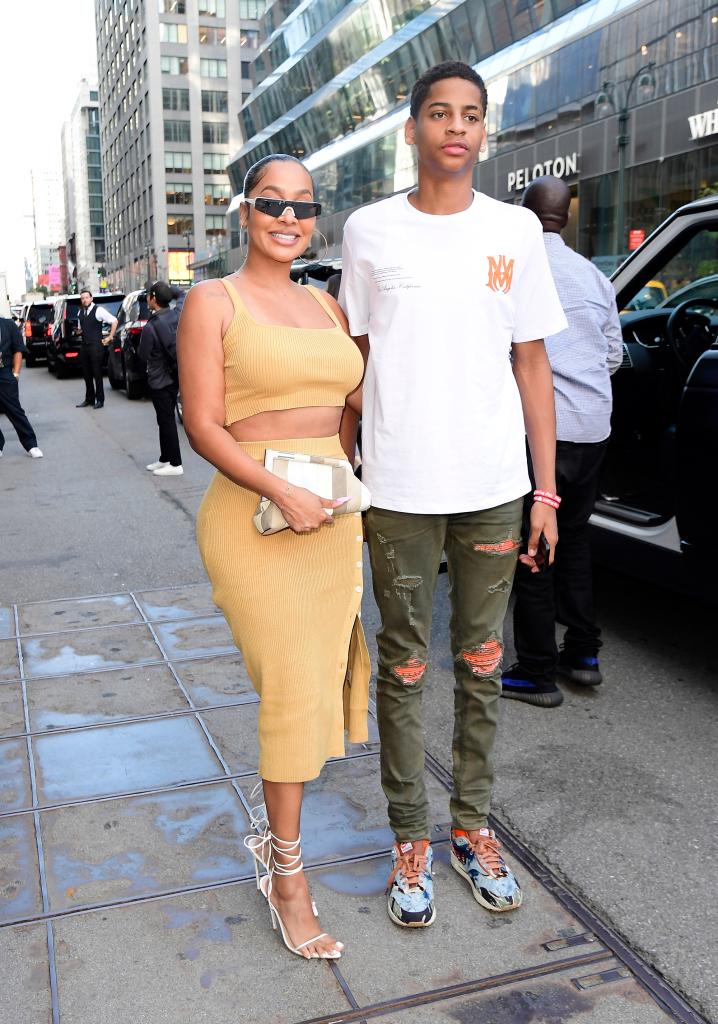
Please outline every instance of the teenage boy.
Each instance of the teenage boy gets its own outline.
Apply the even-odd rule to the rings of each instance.
[[[423,927],[435,919],[421,711],[436,576],[443,550],[447,556],[452,607],[451,638],[455,677],[451,861],[481,905],[495,912],[519,907],[522,892],[488,823],[492,777],[491,757],[501,691],[502,627],[520,545],[523,495],[530,489],[524,439],[528,435],[537,488],[524,562],[535,570],[548,542],[551,559],[557,539],[554,467],[555,429],[552,377],[542,338],[567,326],[548,267],[539,221],[526,209],[502,204],[472,190],[472,170],[485,143],[486,88],[480,76],[464,63],[448,62],[428,70],[413,87],[404,138],[418,153],[418,188],[356,211],[345,225],[341,301],[349,317],[350,328],[367,359],[362,434],[363,479],[373,493],[367,528],[375,595],[381,615],[377,693],[382,779],[395,839],[387,900],[391,919],[402,926]]]

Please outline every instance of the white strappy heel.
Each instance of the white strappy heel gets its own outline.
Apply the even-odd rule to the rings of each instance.
[[[269,866],[271,857],[270,836],[269,825],[265,803],[261,803],[250,808],[250,824],[256,833],[245,836],[243,842],[245,847],[251,854],[254,860],[254,864],[257,889],[261,891],[260,886],[260,864],[264,870],[265,874],[269,872]],[[254,799],[263,785],[261,779],[250,794],[250,799]]]
[[[306,940],[295,947],[292,943],[281,916],[271,900],[273,875],[290,876],[303,871],[300,846],[301,836],[292,842],[280,839],[267,830],[266,838],[268,839],[270,856],[266,874],[259,880],[258,887],[267,900],[269,906],[273,930],[277,930],[278,923],[285,946],[294,954],[304,956],[301,950],[327,936],[324,932]],[[328,952],[313,956],[322,959],[339,959],[342,953],[338,950],[334,952]],[[280,855],[288,862],[283,864],[277,863],[276,854]],[[314,916],[318,918],[318,912],[313,899],[311,905]],[[256,837],[246,837],[251,839]]]

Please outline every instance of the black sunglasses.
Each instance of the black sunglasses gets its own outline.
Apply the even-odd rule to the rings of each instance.
[[[292,210],[294,217],[298,220],[314,218],[319,216],[322,208],[320,203],[307,201],[294,201],[263,197],[245,198],[245,202],[260,212],[278,219],[288,208]]]

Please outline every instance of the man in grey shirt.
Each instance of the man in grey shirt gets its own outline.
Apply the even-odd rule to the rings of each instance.
[[[525,191],[521,204],[534,212],[542,223],[544,241],[554,281],[569,325],[568,329],[544,340],[553,374],[557,426],[556,479],[561,502],[558,512],[559,539],[554,564],[534,574],[519,562],[515,579],[514,636],[518,662],[502,673],[502,696],[544,707],[555,707],[563,702],[563,694],[556,684],[557,672],[578,684],[593,686],[602,682],[598,661],[601,633],[595,622],[588,524],[597,493],[600,472],[610,433],[612,394],[610,376],[622,362],[622,336],[613,287],[594,265],[568,247],[559,234],[569,220],[570,190],[562,180],[549,176],[535,179]],[[556,648],[555,621],[567,627],[561,652]]]

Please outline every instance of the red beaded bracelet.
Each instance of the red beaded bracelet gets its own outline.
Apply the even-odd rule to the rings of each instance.
[[[545,503],[557,511],[561,503],[561,499],[559,495],[548,491],[538,489],[533,492],[534,503],[535,502]]]

